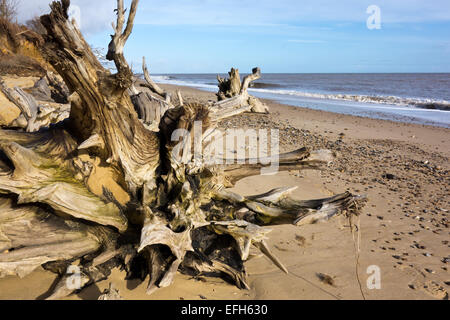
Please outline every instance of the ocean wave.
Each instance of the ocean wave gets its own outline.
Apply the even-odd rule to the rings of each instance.
[[[364,103],[385,104],[392,105],[411,106],[419,108],[434,110],[450,111],[450,102],[443,100],[424,99],[412,98],[406,98],[394,96],[376,96],[360,95],[338,94],[329,94],[313,93],[290,90],[280,90],[260,89],[252,88],[248,91],[274,94],[295,96],[309,98],[332,100],[338,100],[360,102]]]
[[[157,82],[159,81],[163,81],[172,80],[173,78],[169,76],[152,76],[152,79]]]
[[[208,84],[195,82],[191,82],[177,79],[175,77],[165,76],[152,76],[152,79],[156,82],[162,84],[168,84],[172,85],[185,86],[198,88],[209,89],[216,89],[219,87],[216,85]]]
[[[254,83],[258,85],[249,89],[250,92],[259,93],[294,96],[305,98],[321,99],[328,100],[333,100],[350,101],[363,103],[382,104],[414,107],[424,109],[433,110],[450,111],[450,102],[443,100],[424,99],[414,98],[408,98],[393,96],[376,96],[362,95],[340,94],[328,94],[305,92],[293,90],[269,89],[277,85],[262,83]],[[181,80],[168,76],[153,76],[152,78],[158,83],[192,87],[206,89],[212,91],[217,89],[217,85],[208,84]]]

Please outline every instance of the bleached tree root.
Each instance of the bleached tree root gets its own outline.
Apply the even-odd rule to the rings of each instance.
[[[157,85],[152,79],[149,73],[144,57],[142,67],[145,81],[137,80],[133,84],[131,92],[132,92],[131,98],[139,117],[150,131],[158,132],[160,122],[166,111],[175,107],[171,101],[171,96]],[[179,98],[179,105],[183,104],[182,98]]]
[[[44,203],[50,206],[58,213],[71,216],[100,224],[113,226],[122,231],[127,230],[127,220],[114,203],[106,204],[100,199],[91,193],[81,181],[77,181],[70,169],[70,163],[61,160],[60,164],[51,157],[44,156],[45,152],[54,153],[55,149],[49,151],[49,146],[58,150],[68,147],[64,152],[67,156],[70,152],[70,141],[62,139],[63,146],[57,144],[45,145],[35,145],[36,150],[41,148],[41,153],[37,152],[30,148],[26,148],[15,142],[2,142],[0,136],[0,149],[9,160],[13,167],[6,171],[0,176],[0,193],[13,194],[18,195],[18,203],[22,204],[31,203]]]
[[[121,297],[119,290],[115,288],[114,284],[112,283],[110,283],[109,288],[97,299],[100,300],[105,300],[114,301],[123,300],[123,297]]]
[[[224,79],[219,76],[217,77],[219,84],[219,91],[217,95],[220,101],[214,105],[214,109],[218,115],[218,119],[223,118],[227,115],[231,116],[244,112],[266,113],[269,111],[267,106],[258,99],[248,94],[248,89],[251,83],[261,78],[261,72],[260,68],[255,68],[252,70],[252,74],[246,76],[241,84],[239,72],[237,69],[232,68],[229,74],[229,79]]]
[[[261,195],[244,197],[227,189],[243,178],[261,173],[267,166],[250,159],[240,159],[234,164],[219,164],[195,160],[195,152],[180,159],[175,152],[180,143],[171,139],[178,129],[191,133],[197,122],[201,122],[203,130],[197,143],[206,148],[219,120],[244,112],[266,112],[266,107],[248,94],[249,84],[262,76],[258,67],[241,82],[237,70],[230,72],[230,80],[220,79],[219,103],[211,105],[186,104],[181,97],[177,106],[172,105],[167,94],[152,81],[144,63],[146,89],[139,92],[123,53],[124,46],[132,31],[139,0],[133,0],[126,21],[123,0],[117,0],[117,18],[107,57],[116,64],[117,74],[112,74],[102,67],[77,28],[68,18],[69,0],[62,0],[51,3],[51,13],[40,18],[47,31],[44,49],[45,56],[62,77],[70,90],[70,116],[66,121],[33,133],[0,130],[0,276],[28,274],[40,266],[58,274],[59,279],[47,299],[61,299],[109,276],[113,268],[125,269],[128,279],[149,279],[147,292],[151,294],[160,288],[169,286],[174,280],[177,271],[192,275],[221,276],[243,289],[249,289],[245,265],[252,247],[259,250],[284,272],[289,271],[270,249],[266,241],[269,231],[265,226],[287,223],[301,225],[323,221],[339,214],[357,215],[365,199],[347,193],[324,199],[302,201],[291,198],[292,188],[280,188]],[[111,191],[104,187],[102,196],[94,195],[86,185],[92,173],[91,157],[99,159],[102,165],[116,173],[115,182],[128,192],[130,201],[125,204],[118,202]],[[279,170],[318,169],[332,161],[332,153],[325,150],[313,152],[303,148],[279,156]],[[74,275],[72,270],[77,270],[78,287],[68,286]],[[22,111],[28,115],[34,112],[24,107]],[[270,164],[271,157],[260,162]]]
[[[0,278],[9,275],[24,277],[45,263],[53,261],[69,261],[77,259],[96,251],[108,241],[114,242],[113,235],[100,227],[90,227],[84,224],[73,221],[66,221],[45,210],[35,206],[26,206],[15,204],[13,199],[0,197]]]
[[[41,129],[60,122],[68,118],[70,113],[70,105],[62,104],[50,106],[51,105],[40,105],[34,98],[34,97],[17,87],[10,89],[5,86],[1,81],[0,84],[0,89],[10,101],[16,105],[21,112],[18,118],[13,121],[10,125],[10,127],[22,128],[27,132],[36,132]]]

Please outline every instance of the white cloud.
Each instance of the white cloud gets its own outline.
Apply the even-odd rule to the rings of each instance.
[[[280,25],[292,25],[313,22],[334,22],[338,23],[357,22],[365,22],[368,16],[366,10],[369,5],[375,4],[381,8],[382,23],[424,22],[429,21],[450,21],[450,1],[444,0],[425,1],[421,0],[345,0],[338,1],[328,0],[280,0],[276,1],[270,0],[141,0],[136,20],[136,24],[169,25],[187,25],[260,26],[276,28]],[[115,16],[113,11],[116,5],[116,0],[72,0],[72,4],[79,6],[81,11],[82,30],[87,33],[108,30]],[[19,20],[23,21],[49,11],[50,0],[22,0]],[[125,1],[130,4],[130,0]]]
[[[167,25],[178,25],[182,24],[191,25],[263,25],[310,22],[365,22],[368,16],[366,10],[369,6],[375,4],[381,8],[384,23],[394,22],[399,23],[405,22],[450,21],[450,2],[446,0],[425,1],[421,0],[343,0],[339,1],[327,0],[233,0],[154,0],[146,1],[142,8],[143,13],[139,17],[138,22],[144,24]]]
[[[98,1],[88,0],[72,0],[71,5],[76,6],[80,8],[80,12],[81,28],[84,33],[93,33],[106,30],[109,28],[112,29],[111,24],[115,18],[114,10],[116,6],[116,0],[102,0]],[[19,21],[24,22],[31,18],[50,12],[49,4],[53,1],[49,0],[22,0],[20,5],[19,16]]]

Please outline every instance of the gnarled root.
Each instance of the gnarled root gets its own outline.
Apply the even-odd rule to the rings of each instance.
[[[100,227],[90,227],[78,222],[65,220],[54,215],[50,211],[34,206],[17,205],[12,199],[0,197],[0,277],[11,275],[26,276],[38,267],[48,262],[57,261],[71,261],[99,250],[102,246],[114,241],[114,233]]]
[[[70,106],[66,104],[53,105],[53,106],[47,104],[45,105],[38,104],[34,97],[17,87],[11,89],[7,88],[0,80],[0,89],[10,101],[16,105],[21,112],[18,118],[13,121],[9,126],[11,127],[24,129],[27,132],[36,132],[41,129],[60,122],[68,118],[70,113]]]
[[[332,153],[326,150],[310,151],[305,148],[279,155],[271,148],[272,156],[264,159],[226,159],[220,152],[205,159],[199,159],[199,146],[204,150],[212,145],[211,137],[217,134],[217,121],[244,112],[267,112],[267,107],[247,92],[250,84],[262,76],[258,67],[241,82],[238,71],[232,69],[229,80],[219,79],[219,102],[209,105],[183,103],[181,96],[177,106],[172,105],[169,96],[151,80],[144,61],[145,89],[140,92],[136,89],[133,73],[124,56],[124,46],[132,30],[139,0],[132,0],[127,22],[123,0],[117,0],[117,20],[109,47],[107,58],[116,64],[117,74],[112,74],[101,65],[77,28],[68,18],[69,0],[51,3],[51,13],[40,18],[47,31],[43,48],[44,55],[61,76],[69,89],[70,118],[58,125],[32,133],[0,130],[0,276],[11,275],[25,276],[40,266],[57,273],[60,277],[48,299],[62,298],[108,277],[113,267],[126,269],[128,279],[137,277],[143,281],[149,275],[148,294],[171,284],[178,270],[192,275],[221,276],[243,289],[249,289],[245,263],[250,257],[250,248],[256,248],[285,273],[289,271],[269,248],[266,239],[269,230],[265,226],[287,223],[301,225],[327,220],[339,214],[357,214],[365,199],[348,193],[324,199],[302,201],[290,197],[293,188],[276,189],[264,194],[245,197],[225,189],[246,177],[263,173],[274,174],[266,163],[276,164],[275,170],[318,169],[332,161]],[[112,192],[103,187],[103,196],[94,195],[87,186],[94,165],[84,158],[96,158],[117,176],[113,178],[128,194],[130,201],[125,204],[118,203]],[[17,91],[21,99],[25,126],[31,131],[38,127],[29,127],[38,112],[34,103],[27,95]],[[228,145],[226,150],[244,157]],[[194,129],[201,124],[199,135]]]
[[[214,120],[219,120],[234,115],[245,112],[266,113],[268,112],[268,107],[258,99],[249,95],[248,90],[251,83],[261,78],[261,72],[260,68],[255,68],[252,70],[252,74],[246,76],[241,84],[239,72],[237,69],[232,68],[229,73],[230,79],[224,79],[219,76],[217,77],[219,84],[219,91],[217,95],[219,100],[219,102],[213,105]]]

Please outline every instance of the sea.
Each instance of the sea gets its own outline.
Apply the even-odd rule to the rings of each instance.
[[[288,74],[263,74],[261,79],[253,83],[248,92],[257,97],[268,99],[284,104],[344,114],[380,119],[437,126],[450,128],[450,73],[414,73],[402,74],[398,73],[388,74],[296,74],[290,73]],[[157,83],[187,86],[213,92],[217,92],[217,74],[161,74],[151,76]],[[221,77],[228,76],[222,73]]]

